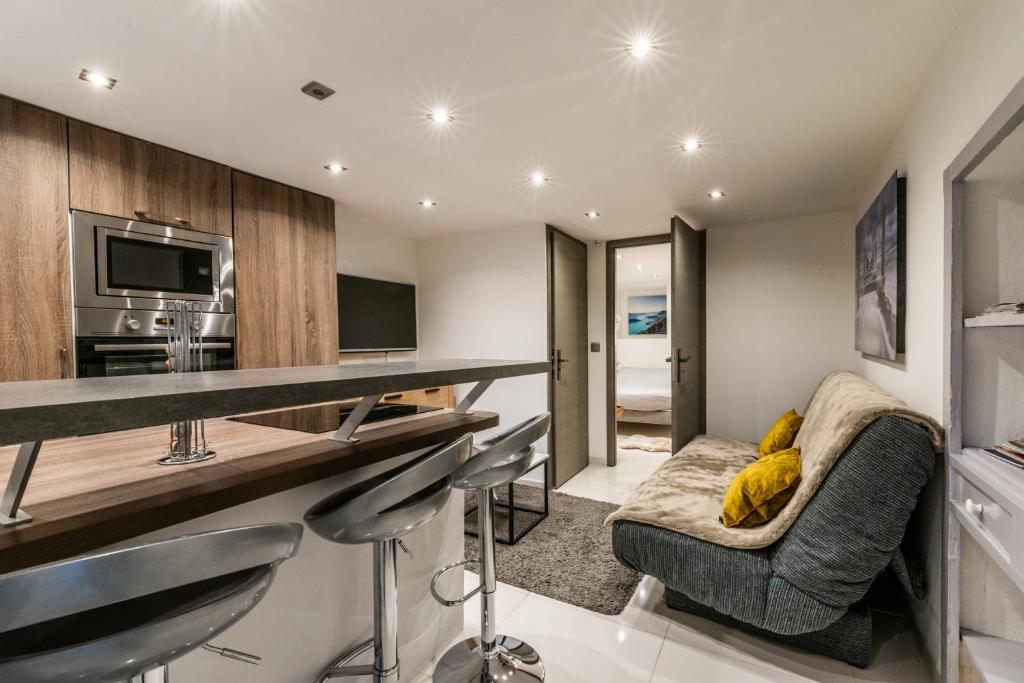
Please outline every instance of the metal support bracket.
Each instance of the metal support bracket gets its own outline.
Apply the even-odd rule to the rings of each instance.
[[[26,442],[21,444],[5,490],[0,503],[0,526],[11,526],[31,521],[33,516],[20,509],[21,503],[34,467],[38,455],[43,441]]]
[[[340,443],[352,444],[358,442],[358,439],[352,436],[354,432],[375,406],[383,395],[382,394],[364,396],[336,432],[330,439]]]
[[[458,403],[454,410],[454,414],[471,414],[470,408],[491,385],[494,380],[483,380],[474,385],[467,395]]]

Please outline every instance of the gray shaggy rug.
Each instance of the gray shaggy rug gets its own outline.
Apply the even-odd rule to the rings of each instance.
[[[532,592],[603,614],[619,615],[628,603],[642,578],[640,574],[619,564],[613,555],[611,529],[603,527],[604,520],[618,505],[567,495],[551,490],[549,516],[514,546],[496,545],[496,572],[498,580]],[[543,509],[543,491],[535,486],[515,485],[515,505]],[[497,536],[508,538],[507,515],[500,508],[496,508]],[[465,539],[466,558],[478,558],[477,538],[467,535]],[[516,527],[520,528],[536,517],[529,513],[516,511]],[[477,522],[475,513],[466,516],[466,527],[475,531]],[[466,510],[476,506],[475,493],[466,492]],[[506,500],[507,487],[496,491],[499,503]]]

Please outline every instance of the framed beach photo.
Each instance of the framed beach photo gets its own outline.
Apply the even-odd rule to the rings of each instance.
[[[627,310],[628,318],[627,333],[628,337],[639,336],[650,338],[666,337],[668,329],[667,300],[667,294],[660,294],[656,295],[645,295],[627,296]]]

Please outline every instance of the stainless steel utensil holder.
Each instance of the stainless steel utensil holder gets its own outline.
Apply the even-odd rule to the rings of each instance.
[[[202,311],[198,303],[180,300],[166,301],[167,323],[167,350],[169,371],[173,373],[203,371]],[[158,462],[163,465],[189,464],[206,460],[215,456],[215,451],[209,448],[205,433],[205,419],[178,421],[171,423],[168,449]]]

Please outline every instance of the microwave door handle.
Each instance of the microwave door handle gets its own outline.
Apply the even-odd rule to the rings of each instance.
[[[136,343],[107,343],[94,345],[95,352],[112,351],[137,351],[162,350],[167,348],[167,344],[163,343],[156,344]],[[228,349],[232,348],[232,343],[228,342],[213,342],[201,344],[204,349]]]
[[[169,218],[156,216],[149,212],[144,210],[136,209],[134,212],[137,217],[148,222],[168,225],[173,224],[188,228],[192,225],[189,219],[177,217]]]

